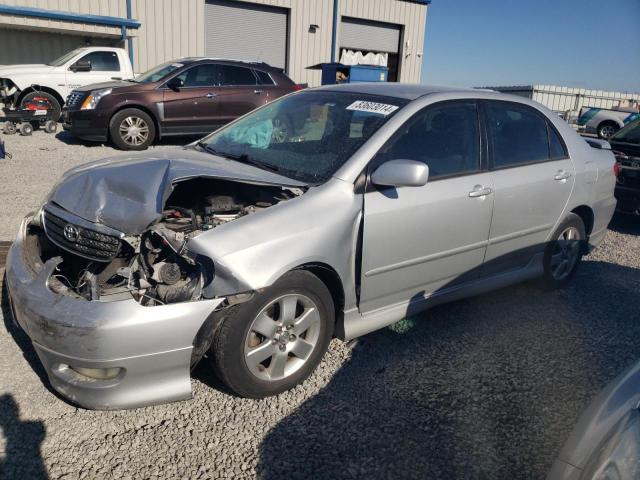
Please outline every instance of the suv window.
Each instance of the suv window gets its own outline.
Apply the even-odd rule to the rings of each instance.
[[[256,70],[254,70],[254,72],[258,78],[258,83],[262,85],[274,85],[275,83],[271,77],[267,72]]]
[[[188,69],[176,76],[184,81],[184,87],[208,87],[217,86],[218,84],[219,73],[218,66],[214,64],[199,64]]]
[[[487,103],[486,113],[489,132],[493,145],[493,159],[495,168],[502,168],[549,160],[550,156],[547,121],[533,109],[524,105],[506,102],[492,101]]]
[[[116,52],[102,51],[95,51],[84,56],[79,60],[91,62],[91,71],[120,71],[120,66],[117,54]]]
[[[250,69],[242,67],[227,65],[220,65],[219,68],[221,72],[220,85],[225,86],[253,86],[257,84],[256,78]]]
[[[456,102],[427,107],[412,118],[387,143],[379,152],[376,164],[395,159],[407,159],[421,161],[429,166],[430,178],[442,177],[474,172],[480,170],[480,139],[477,106],[475,102]]]

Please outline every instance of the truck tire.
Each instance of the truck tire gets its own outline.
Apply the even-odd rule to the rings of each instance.
[[[604,121],[599,124],[597,129],[598,137],[602,139],[607,140],[614,134],[619,130],[619,126],[615,122],[609,121]]]
[[[295,270],[284,275],[271,286],[257,293],[248,301],[229,308],[215,334],[209,358],[218,377],[237,395],[250,398],[262,398],[280,393],[290,389],[302,382],[315,370],[325,353],[333,334],[335,311],[331,294],[323,282],[309,271]]]
[[[116,113],[111,119],[109,126],[109,132],[112,142],[119,148],[123,150],[144,150],[155,141],[155,125],[153,119],[145,112],[136,108],[127,108]]]
[[[20,102],[20,108],[25,108],[26,104],[31,101],[36,97],[46,98],[49,103],[50,103],[52,112],[51,115],[51,119],[57,122],[60,118],[61,114],[61,105],[54,95],[46,92],[36,91],[32,91],[23,96]]]

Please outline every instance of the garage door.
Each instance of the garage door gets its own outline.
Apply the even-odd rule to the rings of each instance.
[[[341,25],[341,47],[355,50],[381,52],[398,53],[400,40],[400,26],[357,19],[343,18]]]
[[[205,55],[212,57],[226,58],[255,61],[263,61],[273,66],[286,69],[287,49],[287,10],[246,3],[222,0],[207,0],[205,7]]]
[[[87,44],[87,36],[74,35],[35,31],[24,29],[2,29],[0,31],[0,65],[47,63],[74,49]],[[90,44],[98,46],[116,46],[119,40],[104,38],[90,38]]]

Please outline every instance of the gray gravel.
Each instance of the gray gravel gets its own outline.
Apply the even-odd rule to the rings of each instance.
[[[204,364],[199,367],[192,382],[195,398],[186,402],[121,412],[95,412],[75,408],[52,393],[27,339],[11,325],[5,298],[0,333],[0,478],[208,478],[479,478],[543,478],[579,415],[600,388],[640,357],[640,318],[636,300],[640,291],[640,219],[617,219],[602,246],[586,259],[569,289],[548,293],[526,284],[433,309],[428,313],[367,336],[352,350],[335,340],[319,369],[305,384],[275,398],[260,401],[242,400],[225,393]],[[19,169],[22,188],[12,187],[16,193],[50,185],[65,167],[44,150],[38,160],[57,169]],[[0,216],[12,222],[29,209],[23,202],[36,207],[42,193],[30,193],[10,205],[21,211],[7,211],[6,203],[0,203]],[[109,148],[55,147],[58,157],[84,156],[85,160],[108,154]],[[39,161],[16,155],[33,166]],[[2,179],[8,166],[1,164]]]

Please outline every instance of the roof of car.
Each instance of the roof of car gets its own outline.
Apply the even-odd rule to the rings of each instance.
[[[264,62],[244,60],[238,59],[222,58],[212,57],[186,57],[175,60],[174,62],[189,64],[197,62],[206,61],[212,61],[229,63],[249,65],[255,68],[260,68],[272,70],[282,70],[268,64]]]
[[[367,94],[386,96],[401,98],[412,100],[429,94],[440,93],[463,92],[476,91],[478,90],[456,87],[436,86],[416,84],[388,83],[382,82],[376,82],[366,83],[354,83],[322,86],[316,90],[323,90],[338,91]]]

